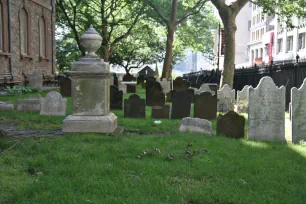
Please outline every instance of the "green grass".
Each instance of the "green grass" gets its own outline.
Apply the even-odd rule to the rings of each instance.
[[[137,119],[123,118],[123,111],[114,111],[119,119],[119,124],[134,134],[107,136],[92,134],[67,135],[59,137],[35,138],[24,139],[15,147],[0,156],[0,203],[27,203],[32,204],[39,203],[112,203],[147,203],[151,204],[162,203],[183,203],[206,204],[223,203],[305,203],[306,197],[305,189],[306,181],[306,144],[295,145],[282,143],[248,141],[244,139],[239,140],[195,134],[184,134],[178,133],[180,120],[162,120],[162,125],[155,125],[150,117],[150,108],[147,106],[147,119]],[[1,122],[13,122],[24,128],[50,129],[61,128],[63,117],[48,117],[37,114],[13,112],[1,112]],[[162,153],[151,152],[141,159],[136,159],[145,149],[151,150],[158,147]],[[0,139],[0,148],[5,149],[12,145],[12,141]],[[201,151],[190,159],[184,157],[185,150],[194,151]],[[71,112],[71,99],[68,97],[68,112]],[[175,156],[173,160],[166,159],[169,152]],[[8,100],[16,101],[18,97],[4,97]],[[144,98],[144,90],[140,89],[139,94]],[[186,147],[191,143],[192,147]]]

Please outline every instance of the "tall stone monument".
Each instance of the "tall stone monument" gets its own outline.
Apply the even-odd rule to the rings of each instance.
[[[63,122],[63,133],[78,133],[82,132],[101,133],[113,133],[117,126],[117,117],[114,113],[110,112],[110,78],[111,76],[109,64],[100,59],[95,53],[99,48],[101,46],[102,38],[91,25],[87,32],[81,36],[81,44],[88,53],[83,57],[74,63],[70,72],[69,72],[72,82],[72,115],[69,115]]]

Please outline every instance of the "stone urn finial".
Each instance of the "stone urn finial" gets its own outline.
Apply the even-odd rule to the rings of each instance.
[[[102,39],[102,38],[93,27],[94,26],[90,25],[89,29],[82,35],[80,39],[82,47],[86,48],[85,49],[88,53],[85,57],[93,58],[97,58],[98,56],[94,53],[101,47]]]

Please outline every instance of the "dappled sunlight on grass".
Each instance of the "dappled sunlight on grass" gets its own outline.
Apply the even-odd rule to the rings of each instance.
[[[265,142],[254,141],[248,140],[240,140],[241,143],[248,146],[255,148],[264,149],[268,148],[269,145]]]
[[[303,141],[298,144],[292,144],[288,145],[290,149],[297,153],[301,156],[305,158],[306,160],[306,142],[304,141]]]

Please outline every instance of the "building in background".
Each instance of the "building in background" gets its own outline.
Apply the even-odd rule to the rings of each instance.
[[[35,71],[48,75],[55,72],[55,56],[56,51],[55,40],[55,0],[0,0],[0,73],[10,73],[14,75],[30,74]]]
[[[236,19],[237,30],[236,33],[236,51],[235,66],[238,68],[248,66],[249,63],[248,44],[250,41],[250,33],[252,13],[252,3],[247,3],[241,10],[237,16]],[[216,30],[215,32],[214,43],[214,66],[215,70],[218,66],[220,70],[222,70],[224,66],[224,54],[222,51],[224,48],[224,37],[225,37],[223,32],[221,28],[221,31]],[[215,9],[215,14],[220,20],[219,14],[217,9]],[[231,1],[227,1],[229,5]],[[218,59],[219,61],[219,65],[218,64]]]

